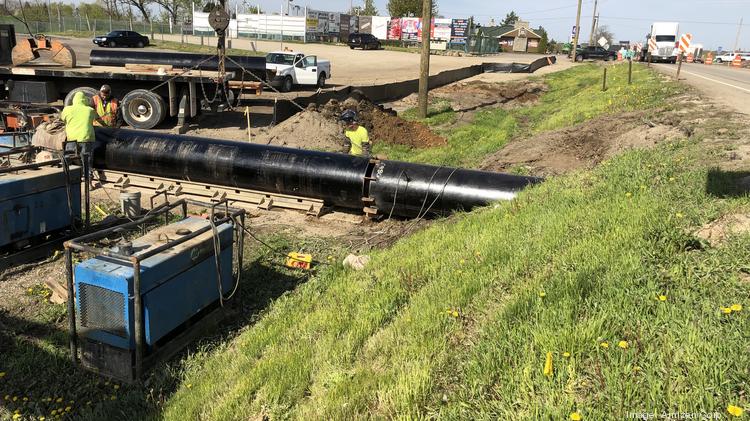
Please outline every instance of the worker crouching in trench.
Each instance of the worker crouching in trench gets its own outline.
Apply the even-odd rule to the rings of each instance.
[[[352,110],[346,110],[341,114],[340,119],[345,125],[344,133],[347,145],[349,148],[349,154],[351,155],[363,157],[369,157],[371,153],[371,145],[367,129],[363,126],[359,125],[356,112]]]

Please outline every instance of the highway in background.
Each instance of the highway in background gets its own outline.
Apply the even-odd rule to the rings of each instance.
[[[732,68],[725,64],[706,65],[695,63],[683,63],[680,75],[680,80],[693,86],[721,105],[725,105],[750,116],[750,69],[744,69]],[[672,76],[676,75],[677,65],[665,64],[654,64],[657,69]]]

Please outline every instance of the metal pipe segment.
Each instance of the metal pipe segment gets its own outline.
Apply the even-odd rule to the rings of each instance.
[[[408,217],[449,213],[459,210],[467,210],[499,200],[511,200],[523,187],[543,181],[539,178],[384,160],[378,161],[348,155],[195,137],[131,130],[96,128],[95,168],[171,178],[324,200],[327,205],[360,210],[366,207],[378,209],[378,214]]]
[[[176,69],[184,68],[216,71],[218,67],[218,56],[207,54],[198,54],[163,52],[154,52],[115,50],[93,49],[90,54],[90,65],[95,66],[124,66],[128,64],[147,64],[162,65],[167,64],[171,65]],[[265,57],[241,56],[228,56],[233,60],[250,72],[260,77],[265,77],[266,67]],[[230,60],[225,61],[225,70],[238,73],[238,78],[240,68]],[[203,60],[207,60],[199,65]]]

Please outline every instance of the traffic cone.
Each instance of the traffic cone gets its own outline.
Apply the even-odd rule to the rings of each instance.
[[[713,63],[713,57],[712,53],[708,53],[708,54],[705,60],[705,65],[712,65]]]
[[[687,62],[689,63],[693,63],[694,61],[694,55],[691,53],[689,53],[687,57]]]
[[[623,61],[623,56],[621,51],[618,51],[617,60],[619,61]]]

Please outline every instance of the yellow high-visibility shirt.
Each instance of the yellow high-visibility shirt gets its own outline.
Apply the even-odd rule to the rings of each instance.
[[[369,137],[367,129],[363,126],[359,126],[356,130],[345,130],[345,136],[350,140],[351,144],[350,154],[352,155],[359,156],[363,155],[363,144],[369,143]]]

